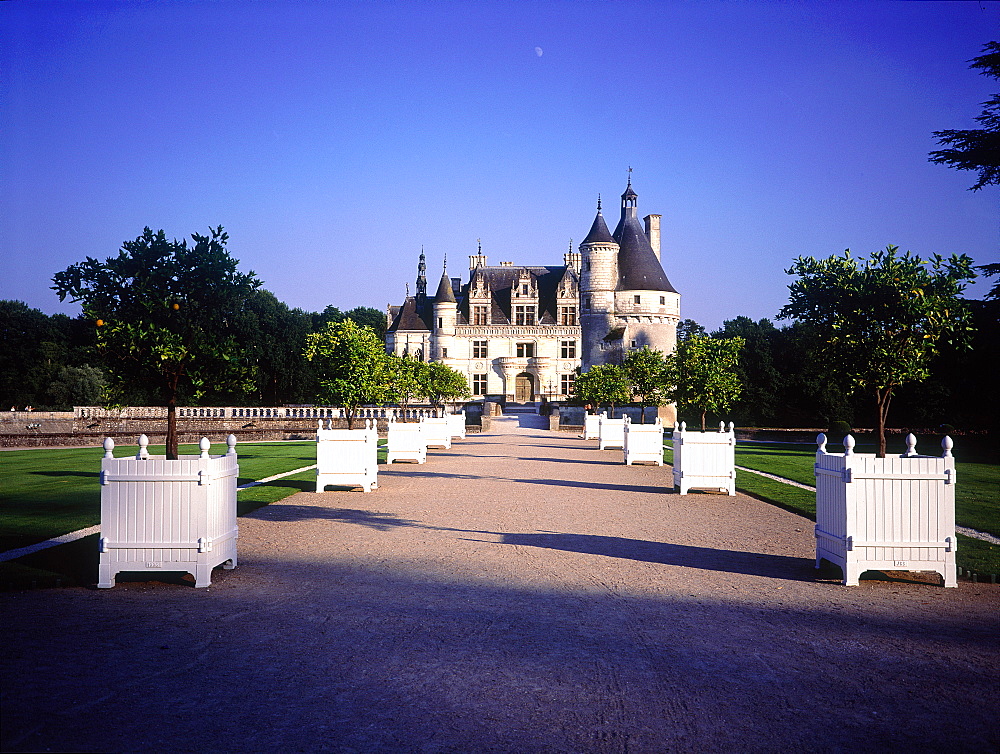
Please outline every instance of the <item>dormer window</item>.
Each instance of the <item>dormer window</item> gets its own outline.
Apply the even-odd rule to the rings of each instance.
[[[522,296],[528,296],[529,294],[529,284],[525,283],[523,284],[522,285],[521,292]]]

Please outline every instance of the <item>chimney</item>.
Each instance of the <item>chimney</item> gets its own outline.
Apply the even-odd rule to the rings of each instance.
[[[656,256],[657,260],[660,260],[660,225],[661,215],[657,214],[651,214],[644,217],[645,234]]]

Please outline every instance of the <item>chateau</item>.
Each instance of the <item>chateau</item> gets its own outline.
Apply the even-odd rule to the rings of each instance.
[[[415,295],[407,296],[402,306],[389,306],[385,348],[391,353],[442,362],[466,375],[473,397],[498,396],[520,403],[543,399],[564,399],[571,393],[576,373],[604,363],[620,363],[627,350],[646,346],[669,354],[675,348],[680,298],[665,274],[660,263],[660,215],[647,215],[641,224],[637,217],[637,196],[629,181],[621,203],[621,217],[613,233],[609,231],[598,202],[597,215],[588,234],[575,253],[570,247],[561,266],[515,266],[511,261],[489,266],[480,246],[477,253],[469,256],[469,279],[450,278],[445,268],[433,297],[427,294],[426,259],[421,251]]]

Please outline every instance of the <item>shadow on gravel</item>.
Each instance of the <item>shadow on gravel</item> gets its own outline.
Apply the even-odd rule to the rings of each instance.
[[[380,531],[385,531],[399,527],[423,527],[421,523],[378,512],[356,509],[328,508],[320,506],[288,505],[277,502],[269,505],[248,517],[264,520],[290,522],[312,520],[327,520],[360,525]]]
[[[550,458],[534,457],[517,457],[516,460],[549,462],[571,464],[594,465],[605,465],[622,466],[622,461],[584,460],[549,457]],[[503,456],[508,458],[510,456]]]
[[[550,532],[520,533],[481,532],[499,537],[501,544],[534,547],[705,570],[735,573],[796,581],[815,581],[814,559],[710,548],[607,536]]]

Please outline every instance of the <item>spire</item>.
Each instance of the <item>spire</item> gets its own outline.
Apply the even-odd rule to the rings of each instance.
[[[422,245],[418,266],[418,273],[416,285],[417,296],[426,296],[427,281],[426,280],[426,260],[423,247]]]

